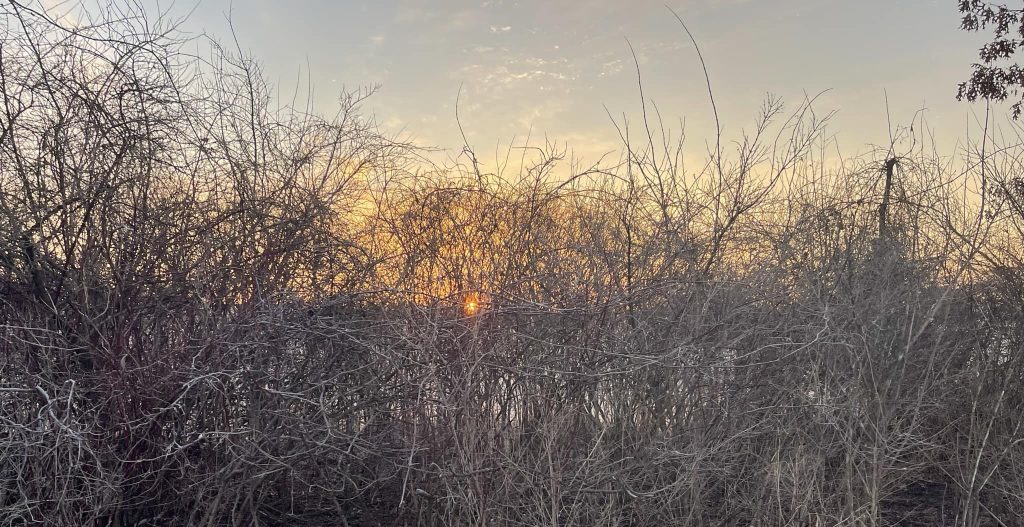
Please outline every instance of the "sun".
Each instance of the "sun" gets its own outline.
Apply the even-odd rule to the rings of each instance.
[[[472,316],[478,313],[481,308],[481,301],[479,295],[472,293],[464,298],[462,305],[464,314],[468,316]]]

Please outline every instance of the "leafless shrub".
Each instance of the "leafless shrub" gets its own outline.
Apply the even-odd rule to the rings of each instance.
[[[824,122],[809,99],[788,112],[774,97],[732,151],[721,136],[702,167],[685,167],[682,142],[657,121],[617,122],[624,154],[564,175],[565,153],[554,144],[509,151],[499,164],[482,163],[469,145],[449,167],[419,161],[413,148],[384,135],[357,112],[365,91],[345,96],[338,117],[329,120],[292,106],[278,110],[254,60],[210,42],[204,56],[187,55],[171,20],[111,6],[104,16],[69,24],[13,1],[2,8],[0,156],[0,522],[11,525],[1015,525],[1024,518],[1021,421],[1022,215],[1018,147],[981,143],[960,162],[944,162],[908,129],[875,154],[832,168],[822,154]]]

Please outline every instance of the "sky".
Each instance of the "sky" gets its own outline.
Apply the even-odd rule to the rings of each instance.
[[[666,122],[685,118],[687,139],[701,149],[714,123],[701,66],[687,35],[666,5],[666,1],[686,22],[701,48],[727,138],[750,126],[766,94],[776,94],[793,107],[808,95],[822,94],[815,106],[822,113],[837,111],[829,127],[845,151],[855,153],[888,141],[889,121],[906,124],[923,108],[941,149],[951,149],[978,115],[979,108],[955,100],[956,84],[967,77],[984,35],[961,32],[955,0],[343,0],[210,0],[166,2],[139,0],[150,11],[167,11],[175,16],[191,13],[182,28],[230,41],[232,24],[240,46],[262,63],[267,78],[286,99],[301,79],[312,83],[314,109],[332,114],[341,91],[376,84],[381,88],[363,107],[386,129],[424,145],[459,150],[465,137],[480,152],[532,136],[534,144],[547,138],[565,144],[584,158],[596,156],[620,145],[610,116],[638,121],[641,111],[636,68],[630,46],[635,51],[647,100],[655,104]]]

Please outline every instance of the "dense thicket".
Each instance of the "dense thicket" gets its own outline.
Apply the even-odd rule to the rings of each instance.
[[[787,113],[775,99],[737,142],[714,141],[704,164],[685,166],[681,147],[659,123],[622,124],[622,159],[567,173],[557,148],[511,150],[495,172],[466,149],[450,167],[430,165],[411,147],[386,136],[356,112],[362,94],[347,95],[332,119],[275,102],[253,61],[210,44],[201,56],[187,55],[171,23],[113,10],[94,23],[56,21],[11,1],[0,12],[0,525],[1014,525],[1024,523],[1024,433],[1021,428],[1024,195],[1018,147],[993,145],[991,135],[952,161],[933,155],[909,129],[887,150],[842,163],[827,162],[822,120],[808,102]]]

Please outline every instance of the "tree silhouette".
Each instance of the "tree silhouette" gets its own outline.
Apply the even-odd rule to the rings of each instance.
[[[979,50],[980,63],[973,64],[973,70],[968,80],[959,85],[957,99],[972,101],[980,99],[1004,101],[1012,94],[1015,98],[1024,84],[1024,71],[1019,64],[1007,63],[1024,44],[1024,9],[1008,7],[1004,4],[997,4],[980,0],[959,0],[959,10],[962,15],[961,28],[967,31],[991,30],[994,37]],[[1022,100],[1012,104],[1012,114],[1015,119],[1020,116]]]

